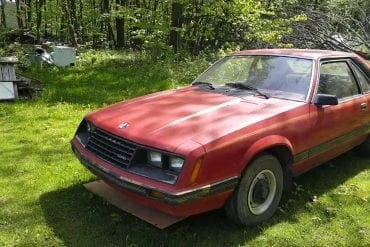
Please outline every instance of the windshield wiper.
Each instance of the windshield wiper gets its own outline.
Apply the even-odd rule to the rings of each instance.
[[[235,88],[249,90],[253,91],[259,95],[265,98],[265,99],[269,99],[270,97],[270,96],[260,91],[259,89],[252,86],[241,83],[227,83],[224,85],[233,87]]]
[[[197,81],[191,84],[194,85],[203,85],[207,86],[211,89],[214,90],[215,88],[212,83],[206,82]]]

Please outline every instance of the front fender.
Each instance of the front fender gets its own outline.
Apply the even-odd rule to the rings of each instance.
[[[244,168],[254,157],[263,152],[275,146],[284,146],[289,149],[289,150],[292,154],[293,147],[292,149],[292,145],[288,139],[283,136],[277,135],[269,135],[258,140],[251,145],[249,147],[244,154],[242,162],[243,162],[240,167]]]

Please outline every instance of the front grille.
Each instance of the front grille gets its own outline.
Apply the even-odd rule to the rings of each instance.
[[[126,169],[130,165],[137,147],[137,145],[129,141],[119,137],[97,128],[95,128],[90,137],[86,147],[89,151],[113,165],[121,167]]]

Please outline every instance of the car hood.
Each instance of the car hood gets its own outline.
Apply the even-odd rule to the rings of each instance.
[[[247,127],[265,119],[297,107],[305,103],[272,98],[267,99],[251,95],[243,97],[235,97],[209,91],[200,90],[196,87],[188,87],[180,89],[167,91],[141,97],[127,101],[118,103],[91,113],[87,118],[98,127],[104,129],[114,134],[141,144],[158,148],[171,152],[175,151],[177,147],[187,141],[191,141],[203,145],[242,128]]]

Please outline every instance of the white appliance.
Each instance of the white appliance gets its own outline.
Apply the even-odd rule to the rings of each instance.
[[[53,48],[53,52],[51,52],[51,58],[54,64],[59,67],[63,67],[73,65],[76,61],[76,49],[72,47],[62,46],[54,46]]]

